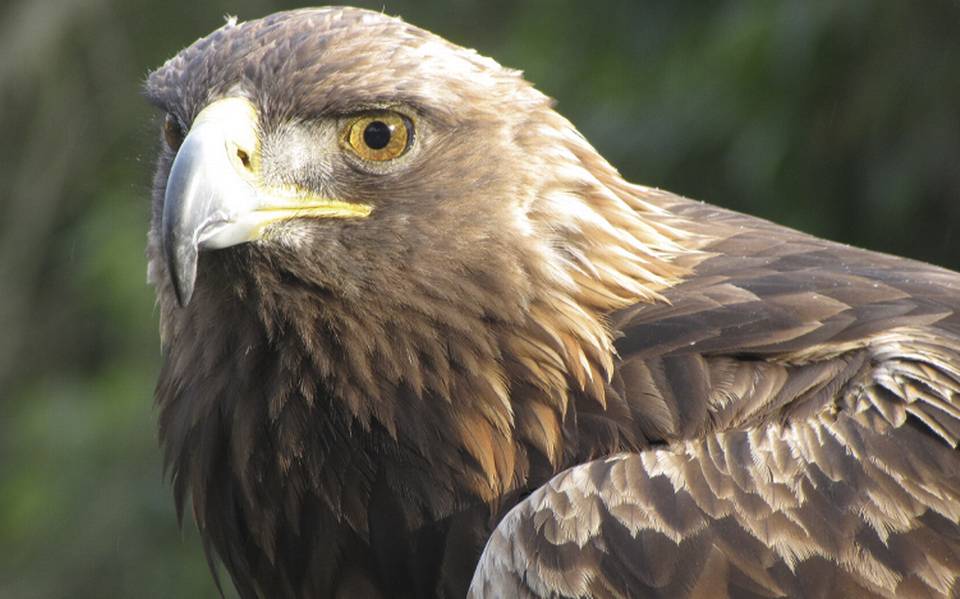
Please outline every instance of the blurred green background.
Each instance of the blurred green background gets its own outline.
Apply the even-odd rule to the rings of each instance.
[[[156,317],[143,254],[152,163],[159,121],[138,94],[144,75],[182,47],[220,25],[226,12],[249,20],[293,4],[260,0],[203,3],[192,0],[8,0],[0,6],[0,353],[0,598],[118,597],[131,598],[215,597],[192,523],[177,531],[169,488],[162,482],[151,392],[159,361]],[[846,0],[715,3],[642,0],[631,3],[462,0],[426,2],[384,0],[359,4],[394,14],[525,71],[616,167],[632,180],[770,218],[819,235],[960,268],[960,5],[953,1]]]

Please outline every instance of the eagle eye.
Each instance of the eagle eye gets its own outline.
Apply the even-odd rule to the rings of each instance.
[[[395,112],[384,111],[357,116],[348,121],[342,133],[342,138],[346,146],[359,157],[367,161],[382,162],[398,158],[408,150],[413,138],[413,126],[409,118]]]
[[[165,118],[163,126],[163,131],[164,139],[167,145],[172,151],[177,152],[185,137],[185,133],[176,117],[168,112]]]

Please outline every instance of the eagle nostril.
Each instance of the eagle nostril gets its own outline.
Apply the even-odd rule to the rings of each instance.
[[[249,170],[251,169],[251,163],[250,158],[247,152],[243,150],[238,148],[237,151],[237,156],[244,167]]]

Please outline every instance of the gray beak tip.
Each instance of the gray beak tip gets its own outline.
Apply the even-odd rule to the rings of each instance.
[[[196,246],[165,244],[164,251],[172,285],[179,307],[183,308],[188,305],[193,294],[196,279],[197,263],[197,250]]]

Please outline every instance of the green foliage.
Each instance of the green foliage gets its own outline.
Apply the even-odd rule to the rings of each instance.
[[[152,162],[160,122],[138,95],[143,75],[182,47],[220,24],[227,11],[247,20],[288,6],[267,0],[215,3],[133,0],[15,0],[0,8],[0,181],[0,500],[0,597],[208,597],[216,595],[190,519],[179,533],[157,446],[151,395],[160,355],[151,290],[146,286],[143,250],[148,220]],[[463,0],[423,2],[385,0],[361,4],[395,14],[524,71],[628,178],[783,222],[816,234],[960,268],[956,227],[960,220],[960,6],[946,0],[911,3],[893,1],[692,3],[656,1],[572,3]]]

